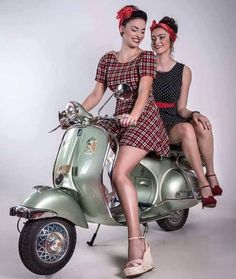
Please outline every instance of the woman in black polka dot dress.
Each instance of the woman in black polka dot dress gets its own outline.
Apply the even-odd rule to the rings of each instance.
[[[177,111],[177,107],[176,105],[180,96],[183,76],[184,64],[176,62],[172,68],[168,71],[164,72],[158,71],[156,73],[156,77],[153,84],[153,93],[156,103],[159,108],[161,116],[165,124],[166,128],[168,132],[177,124],[183,122],[188,122],[191,120],[191,116],[186,118],[182,117]]]
[[[172,57],[173,45],[177,36],[178,26],[173,18],[165,17],[158,22],[153,21],[151,28],[152,49],[156,53],[157,65],[156,75],[153,84],[153,93],[157,106],[159,107],[160,113],[169,135],[170,143],[175,144],[181,143],[183,151],[196,174],[198,178],[202,196],[202,204],[206,207],[216,207],[216,201],[214,197],[222,194],[222,190],[215,174],[213,162],[213,137],[211,124],[207,117],[196,111],[190,111],[187,107],[188,94],[191,81],[191,70],[187,66],[176,61]],[[206,175],[203,171],[200,154],[203,156],[206,167]]]

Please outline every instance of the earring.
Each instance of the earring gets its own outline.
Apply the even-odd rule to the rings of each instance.
[[[120,35],[123,36],[124,34],[123,30],[121,33],[120,31]]]

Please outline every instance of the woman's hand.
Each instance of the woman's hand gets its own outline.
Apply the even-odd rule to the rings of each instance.
[[[200,125],[199,124],[200,121],[201,123],[202,124],[204,129],[209,130],[213,129],[212,128],[212,126],[209,120],[206,116],[203,115],[198,112],[193,112],[192,117],[193,120],[196,125]]]
[[[119,119],[121,126],[125,127],[132,126],[136,126],[138,119],[138,117],[131,114],[122,114],[120,119]]]

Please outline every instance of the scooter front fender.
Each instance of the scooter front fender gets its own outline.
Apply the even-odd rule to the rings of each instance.
[[[75,197],[76,197],[75,193],[69,193],[68,190],[64,191],[63,189],[57,188],[52,188],[46,187],[32,194],[23,202],[22,206],[26,208],[31,209],[35,212],[35,209],[41,210],[43,212],[48,211],[52,213],[51,216],[54,217],[55,212],[59,218],[60,217],[70,221],[74,224],[84,228],[88,228],[87,222],[78,202]],[[44,216],[44,214],[41,215]]]

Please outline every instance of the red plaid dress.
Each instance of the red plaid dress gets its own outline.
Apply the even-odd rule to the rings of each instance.
[[[143,76],[150,76],[154,78],[156,67],[154,54],[150,51],[143,51],[140,55],[131,61],[126,63],[119,63],[114,52],[110,52],[104,55],[99,62],[95,80],[102,83],[112,91],[114,91],[120,83],[125,83],[129,85],[133,94],[130,100],[122,101],[118,99],[116,103],[115,115],[120,115],[124,113],[131,113],[133,107],[136,101],[138,94],[138,89],[140,78]],[[148,151],[154,151],[159,155],[164,156],[168,155],[169,149],[169,143],[167,134],[160,116],[158,107],[154,103],[154,99],[151,93],[142,113],[139,118],[136,126],[123,127],[114,123],[108,122],[99,124],[112,133],[116,135],[120,145],[123,146],[131,146]]]

